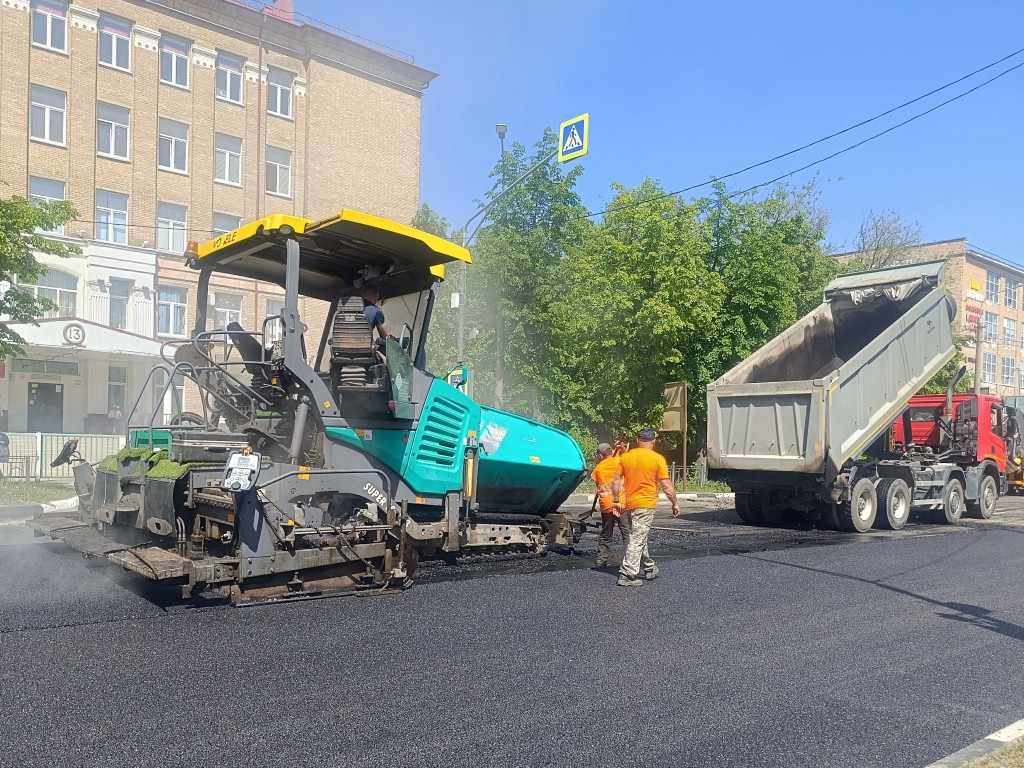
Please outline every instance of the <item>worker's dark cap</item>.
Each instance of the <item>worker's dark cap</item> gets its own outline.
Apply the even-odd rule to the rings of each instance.
[[[596,450],[600,454],[607,454],[612,453],[613,449],[611,445],[607,443],[599,443]]]
[[[646,442],[655,441],[657,434],[655,430],[651,428],[646,428],[639,431],[637,438],[640,441]]]

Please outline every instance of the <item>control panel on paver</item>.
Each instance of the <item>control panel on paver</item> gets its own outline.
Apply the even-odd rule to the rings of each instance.
[[[253,489],[257,481],[261,465],[261,455],[256,453],[233,452],[229,458],[222,481],[221,489],[234,493],[245,492]]]

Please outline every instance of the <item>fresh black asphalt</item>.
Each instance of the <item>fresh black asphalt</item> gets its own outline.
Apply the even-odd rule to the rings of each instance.
[[[858,537],[834,545],[674,559],[670,533],[661,532],[661,577],[639,589],[616,588],[613,570],[591,570],[583,559],[554,554],[519,567],[425,568],[421,583],[404,593],[235,609],[207,600],[194,607],[141,588],[127,573],[71,553],[66,547],[0,529],[0,755],[0,765],[179,766],[851,766],[920,767],[1022,717],[1024,710],[1024,528],[987,525],[906,537]]]

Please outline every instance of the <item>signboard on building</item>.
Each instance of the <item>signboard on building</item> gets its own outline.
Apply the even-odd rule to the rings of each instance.
[[[965,307],[964,330],[977,330],[983,313],[982,307],[978,305],[967,304]]]

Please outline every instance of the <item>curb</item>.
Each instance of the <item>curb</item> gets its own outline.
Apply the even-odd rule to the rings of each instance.
[[[970,762],[979,760],[994,752],[1004,748],[1024,737],[1024,719],[1018,721],[1001,729],[955,753],[930,764],[925,768],[960,768]]]
[[[53,512],[70,511],[77,509],[79,498],[77,496],[45,504],[36,503],[13,505],[0,505],[0,520],[26,520],[37,514]]]

